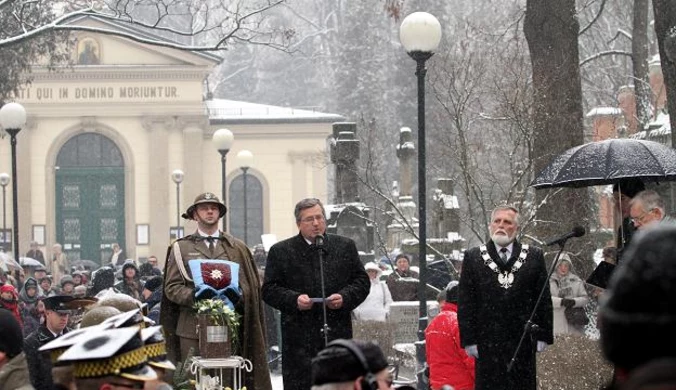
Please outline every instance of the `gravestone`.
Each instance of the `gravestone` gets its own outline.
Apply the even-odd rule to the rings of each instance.
[[[390,308],[390,314],[387,321],[392,325],[394,331],[393,344],[408,343],[413,343],[418,340],[419,314],[419,301],[401,301],[397,302],[393,302]],[[428,324],[439,312],[439,306],[437,301],[427,301],[428,319]]]

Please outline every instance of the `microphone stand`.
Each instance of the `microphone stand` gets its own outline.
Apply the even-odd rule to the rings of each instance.
[[[546,280],[541,290],[537,300],[527,321],[524,326],[524,330],[516,349],[507,367],[507,372],[511,372],[513,366],[515,362],[520,349],[527,335],[530,334],[532,341],[533,332],[538,330],[539,326],[533,322],[533,319],[544,294],[546,288],[549,288],[549,281],[558,264],[560,256],[565,246],[567,239],[565,241],[558,243],[559,247],[559,250],[551,266]]]
[[[328,343],[328,336],[329,328],[327,318],[326,296],[325,289],[325,283],[323,265],[324,255],[324,237],[320,235],[315,237],[315,245],[318,252],[320,271],[321,292],[323,301],[322,300],[323,318],[324,324],[323,322],[322,332],[324,336],[324,347],[326,347]]]

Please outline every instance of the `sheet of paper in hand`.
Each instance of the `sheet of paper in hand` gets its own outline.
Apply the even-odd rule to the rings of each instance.
[[[210,259],[194,259],[188,261],[195,285],[195,297],[199,299],[202,296],[212,298],[217,298],[224,301],[230,309],[234,309],[234,305],[225,294],[225,290],[229,288],[236,291],[240,291],[238,282],[239,264],[228,260]]]

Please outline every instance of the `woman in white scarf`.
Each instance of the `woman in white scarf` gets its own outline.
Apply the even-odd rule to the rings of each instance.
[[[568,333],[583,334],[584,330],[583,327],[571,325],[566,319],[564,312],[567,306],[578,308],[584,308],[589,301],[583,280],[572,272],[572,264],[569,255],[565,252],[561,254],[556,270],[552,275],[550,279],[550,289],[553,306],[553,314],[554,324],[553,331],[555,335]]]
[[[389,313],[392,301],[392,297],[388,287],[384,281],[379,281],[383,271],[373,262],[365,263],[365,269],[369,276],[371,284],[370,287],[370,292],[365,301],[354,310],[353,314],[356,320],[363,321],[376,321],[385,322]]]

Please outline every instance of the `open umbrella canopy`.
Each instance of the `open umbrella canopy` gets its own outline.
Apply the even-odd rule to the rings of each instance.
[[[676,181],[676,150],[657,142],[633,139],[610,139],[608,140],[592,142],[569,149],[552,160],[536,177],[530,185],[537,189],[556,187],[580,187],[613,184],[623,178],[640,178],[644,181]]]
[[[33,267],[42,266],[43,264],[39,261],[35,259],[28,257],[20,257],[20,263],[22,267]]]

